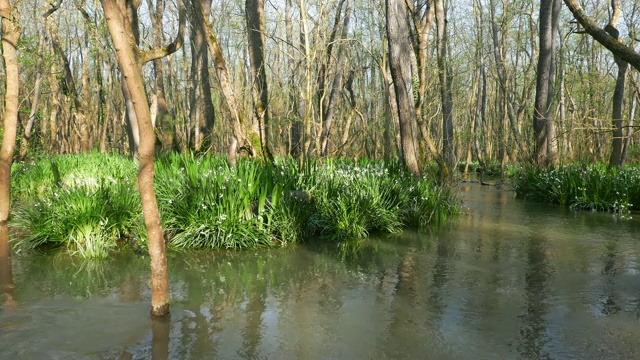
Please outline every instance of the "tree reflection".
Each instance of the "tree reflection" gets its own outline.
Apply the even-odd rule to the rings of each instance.
[[[552,271],[548,259],[546,239],[538,234],[531,236],[528,240],[526,246],[527,263],[525,273],[525,281],[526,313],[521,316],[520,333],[518,350],[524,358],[546,359],[550,359],[549,353],[545,351],[545,346],[549,340],[546,330],[547,325],[545,319],[548,311],[547,307],[548,295]]]
[[[152,352],[151,350],[153,360],[165,360],[169,358],[169,349],[170,327],[170,315],[158,318],[154,317],[151,320],[152,324]]]
[[[9,237],[7,225],[0,225],[0,308],[13,308],[16,304],[12,294],[16,286],[13,280],[11,257],[11,248],[9,242]]]
[[[606,250],[604,256],[604,266],[602,270],[602,275],[604,276],[603,297],[599,302],[599,310],[603,315],[608,316],[613,315],[621,311],[621,308],[618,304],[619,300],[617,298],[615,291],[615,279],[618,274],[617,257],[618,248],[616,239],[613,238],[605,244]]]
[[[243,356],[246,358],[256,358],[257,354],[257,348],[261,342],[263,317],[266,307],[266,301],[265,299],[267,291],[265,282],[257,280],[255,287],[249,290],[249,298],[246,310],[246,324],[243,333]]]

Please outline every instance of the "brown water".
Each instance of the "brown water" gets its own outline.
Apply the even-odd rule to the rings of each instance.
[[[578,212],[515,200],[513,193],[471,184],[459,187],[468,213],[455,219],[441,229],[420,232],[408,231],[400,236],[368,239],[357,251],[341,252],[333,247],[308,245],[292,248],[251,252],[177,253],[170,254],[172,313],[169,323],[151,322],[148,317],[147,258],[119,256],[107,261],[85,263],[60,255],[14,255],[10,274],[0,250],[0,283],[14,282],[15,287],[0,287],[0,359],[215,359],[640,359],[640,305],[639,240],[640,221],[620,220],[610,214]]]

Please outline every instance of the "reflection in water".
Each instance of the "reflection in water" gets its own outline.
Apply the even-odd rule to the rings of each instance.
[[[616,299],[616,288],[615,283],[616,275],[618,275],[617,260],[617,255],[618,251],[617,246],[617,239],[612,238],[605,244],[604,265],[602,272],[604,282],[602,292],[600,303],[598,308],[602,315],[608,316],[613,315],[621,311],[621,307],[618,304],[618,299]]]
[[[571,212],[514,200],[512,194],[478,186],[463,194],[470,213],[429,232],[408,231],[397,237],[367,239],[348,252],[340,252],[333,244],[240,252],[197,252],[169,253],[172,303],[172,321],[152,323],[147,319],[149,294],[147,259],[120,254],[104,262],[83,263],[63,255],[21,255],[13,258],[13,297],[20,302],[20,315],[0,310],[0,347],[3,358],[27,358],[238,359],[421,359],[426,358],[441,359],[640,359],[640,329],[637,318],[640,289],[639,249],[634,231],[640,222],[622,226],[612,221],[610,215]],[[6,283],[8,268],[3,265],[0,279]]]
[[[154,318],[151,319],[152,331],[152,360],[165,360],[169,358],[169,347],[170,325],[170,316],[164,316],[166,317]]]
[[[8,229],[6,225],[0,225],[0,311],[13,308],[17,305],[12,294],[16,286],[13,280],[11,256],[11,247],[9,241]]]
[[[267,290],[265,281],[261,281],[259,278],[254,280],[253,286],[249,288],[248,301],[245,312],[246,320],[246,324],[242,335],[243,339],[243,349],[242,354],[244,358],[256,358],[257,353],[257,349],[261,339],[263,330],[262,326],[263,316],[266,308],[265,299]]]
[[[547,256],[547,247],[546,240],[543,235],[531,235],[527,241],[526,248],[525,293],[526,313],[521,316],[520,335],[520,343],[519,350],[522,356],[526,358],[543,359],[551,359],[550,355],[545,351],[545,346],[549,340],[547,332],[547,326],[546,322],[549,288],[551,277],[551,271]]]

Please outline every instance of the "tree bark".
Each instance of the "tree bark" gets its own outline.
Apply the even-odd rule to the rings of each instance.
[[[138,48],[134,29],[126,13],[122,9],[123,2],[115,3],[119,0],[101,0],[110,35],[117,53],[118,62],[131,97],[136,117],[138,121],[140,139],[138,185],[142,201],[143,214],[147,231],[151,270],[151,291],[152,295],[151,308],[152,316],[166,316],[169,312],[169,295],[167,261],[165,251],[165,243],[154,188],[154,159],[155,135],[142,75],[142,65],[147,61],[153,60],[160,57],[149,56],[150,52],[141,52]],[[184,30],[184,9],[180,17],[180,28]],[[176,50],[182,45],[182,40],[176,40],[173,44],[180,45],[169,49]],[[183,32],[179,31],[178,37],[182,36]],[[169,54],[168,49],[165,54]]]
[[[413,100],[413,92],[411,59],[409,54],[412,50],[409,38],[409,31],[407,23],[407,11],[403,0],[386,0],[386,12],[387,34],[389,53],[389,63],[397,105],[401,142],[402,162],[412,174],[419,175],[421,170],[418,159],[415,104]]]
[[[352,0],[346,0],[346,7],[343,15],[341,10],[342,6],[342,1],[337,10],[334,26],[334,30],[331,33],[328,46],[327,57],[323,66],[327,69],[333,58],[332,53],[335,46],[337,49],[333,78],[327,97],[327,90],[325,86],[321,86],[321,93],[319,97],[321,101],[321,112],[322,130],[320,142],[321,142],[321,156],[327,156],[328,146],[336,105],[342,86],[344,66],[346,60],[345,47],[341,42],[346,39],[348,34],[352,8]],[[328,74],[323,74],[321,81],[323,84],[328,81]]]
[[[555,63],[555,34],[558,32],[553,30],[559,20],[560,0],[543,0],[540,5],[539,28],[540,28],[539,41],[540,50],[537,71],[536,94],[534,108],[534,124],[533,124],[535,140],[535,161],[540,166],[547,166],[554,162],[556,156],[553,145],[555,137],[553,119],[553,113],[551,110],[551,106],[553,98],[553,87]]]
[[[456,159],[454,145],[453,116],[452,84],[451,71],[450,66],[447,59],[448,55],[448,46],[447,23],[443,0],[436,0],[435,7],[435,13],[437,28],[437,53],[438,73],[439,73],[443,120],[442,125],[442,161],[439,163],[440,167],[440,178],[443,183],[450,182],[453,178]]]
[[[20,82],[19,67],[17,59],[17,47],[21,34],[21,29],[15,18],[13,17],[11,5],[9,0],[0,0],[0,17],[2,21],[2,37],[1,42],[4,61],[6,78],[5,85],[4,123],[2,143],[0,150],[0,226],[6,225],[10,212],[11,199],[10,192],[10,187],[11,169],[15,147],[17,132],[19,100],[19,86]]]
[[[196,11],[200,21],[203,23],[206,31],[206,38],[210,54],[211,54],[225,102],[231,114],[231,125],[233,132],[233,137],[230,142],[229,151],[230,154],[236,154],[238,142],[242,142],[242,146],[246,146],[245,139],[242,128],[244,121],[243,115],[232,86],[231,78],[227,69],[226,62],[218,41],[217,37],[208,19],[204,17],[204,10],[200,7],[200,11]],[[233,167],[235,164],[235,156],[229,158],[230,163]]]
[[[254,143],[252,138],[252,147],[259,157],[269,160],[273,160],[269,147],[269,122],[268,91],[265,64],[264,60],[265,56],[265,25],[264,0],[246,0],[245,5],[245,10],[248,41],[248,48],[251,70],[251,84],[253,104],[253,121],[257,125],[258,143]]]
[[[157,109],[155,125],[158,130],[160,140],[162,144],[162,151],[169,151],[173,149],[175,141],[175,135],[173,131],[171,122],[168,117],[169,111],[166,100],[164,77],[164,67],[161,59],[157,59],[153,61],[155,84],[155,93],[157,104]],[[155,9],[152,0],[147,0],[148,9],[154,9],[150,17],[153,30],[153,37],[154,47],[160,47],[163,43],[162,27],[165,7],[165,0],[156,0]]]
[[[624,135],[622,125],[622,114],[624,98],[626,76],[628,67],[628,63],[614,54],[614,60],[618,69],[615,88],[612,100],[612,123],[613,127],[612,134],[612,149],[609,160],[609,167],[621,167],[623,163],[623,147]],[[610,36],[619,41],[619,32],[616,27],[620,16],[620,11],[617,0],[611,0],[612,10],[612,16],[605,29]]]

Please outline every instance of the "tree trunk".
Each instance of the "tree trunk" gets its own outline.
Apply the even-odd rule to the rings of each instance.
[[[352,0],[346,0],[347,4],[343,16],[341,11],[342,5],[342,1],[336,13],[334,28],[330,36],[326,60],[324,65],[327,69],[333,58],[332,53],[334,46],[337,47],[337,51],[333,78],[327,97],[327,89],[323,86],[320,96],[321,102],[321,112],[322,130],[320,142],[321,142],[321,155],[326,157],[328,150],[328,146],[336,105],[342,86],[344,66],[346,59],[345,46],[340,43],[347,38],[351,14],[352,4]],[[328,77],[323,76],[322,82],[328,81]],[[340,21],[342,16],[342,22]]]
[[[269,122],[268,91],[264,58],[265,58],[265,25],[264,0],[246,0],[245,10],[248,40],[248,49],[250,61],[251,73],[251,84],[253,104],[253,120],[257,127],[258,143],[251,139],[253,149],[258,156],[269,161],[273,160],[269,147]]]
[[[91,151],[90,135],[85,106],[78,91],[68,56],[60,44],[60,39],[58,38],[57,29],[51,30],[51,40],[54,51],[58,57],[62,66],[63,80],[63,92],[69,99],[71,110],[73,117],[73,129],[77,128],[77,132],[79,137],[79,151],[86,153]]]
[[[624,99],[626,75],[628,67],[628,63],[619,57],[614,55],[614,60],[618,68],[615,88],[612,101],[612,122],[613,128],[612,151],[610,155],[609,164],[610,167],[618,167],[623,165],[623,145],[624,135],[622,125],[622,112]],[[610,36],[619,41],[619,32],[616,27],[620,16],[620,11],[617,0],[611,0],[612,10],[612,16],[608,25],[604,28]]]
[[[19,86],[20,82],[19,67],[17,59],[17,46],[21,33],[21,29],[18,24],[12,13],[12,9],[9,0],[0,0],[0,17],[2,21],[2,37],[1,42],[5,68],[5,74],[6,78],[5,85],[4,123],[2,143],[0,150],[0,225],[6,225],[9,216],[11,203],[10,188],[11,169],[15,148],[17,132],[19,100]]]
[[[404,1],[400,0],[386,0],[386,15],[390,70],[396,97],[401,141],[402,162],[412,174],[419,175],[421,170],[418,160],[416,128],[416,117],[415,104],[413,100],[413,90],[410,52],[413,50],[409,41],[409,31],[407,23],[407,13]]]
[[[453,178],[453,174],[455,170],[455,165],[456,159],[454,145],[453,120],[452,82],[450,66],[447,59],[448,55],[448,46],[447,23],[443,0],[436,0],[435,7],[435,13],[437,28],[437,53],[438,73],[439,73],[443,120],[442,127],[443,131],[442,154],[442,162],[440,162],[440,177],[442,182],[450,182]]]
[[[164,81],[164,67],[161,59],[157,59],[153,61],[155,84],[155,94],[157,101],[156,126],[162,146],[162,151],[172,151],[175,141],[175,135],[173,131],[171,122],[168,117],[169,111],[167,106]],[[152,0],[147,0],[148,9],[154,9],[150,17],[152,23],[154,47],[161,47],[163,42],[162,28],[165,5],[165,0],[157,0],[154,8]]]
[[[19,158],[24,159],[28,151],[30,139],[35,121],[40,95],[42,79],[42,67],[47,29],[47,18],[60,7],[62,0],[58,0],[50,4],[50,8],[42,15],[42,28],[39,33],[38,44],[38,51],[36,65],[36,70],[32,103],[26,126],[25,125],[20,145]]]
[[[203,23],[206,31],[206,38],[210,54],[211,54],[225,102],[231,114],[231,125],[233,132],[233,138],[230,143],[229,149],[229,153],[236,154],[238,142],[242,142],[241,146],[247,146],[242,128],[244,121],[243,115],[232,86],[231,78],[227,69],[225,58],[222,52],[216,35],[208,19],[204,17],[204,10],[200,7],[200,11],[196,11],[200,21]],[[235,155],[229,159],[232,166],[235,166]]]
[[[139,128],[140,144],[138,149],[139,159],[138,185],[142,201],[143,214],[147,231],[151,270],[151,291],[152,295],[151,308],[151,316],[166,316],[169,312],[169,295],[167,261],[165,251],[165,243],[154,188],[154,163],[155,135],[142,75],[142,65],[147,62],[168,55],[181,47],[185,20],[183,3],[179,1],[180,11],[180,29],[175,41],[170,45],[164,48],[142,52],[138,49],[135,39],[135,31],[132,27],[131,16],[122,11],[123,3],[116,4],[116,0],[101,0],[102,5],[110,34],[117,53],[118,62],[131,97]]]
[[[555,62],[555,34],[558,33],[554,29],[558,21],[561,6],[560,0],[543,0],[540,5],[539,28],[540,33],[539,35],[540,47],[537,71],[536,94],[534,108],[534,124],[533,124],[535,140],[535,161],[540,166],[547,166],[554,162],[556,154],[553,147],[554,135],[553,113],[551,107],[553,96],[553,86]]]

